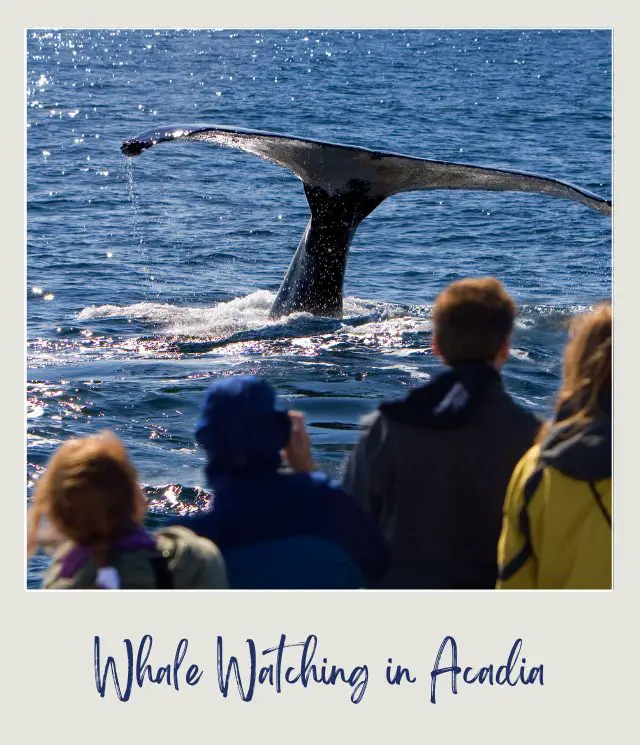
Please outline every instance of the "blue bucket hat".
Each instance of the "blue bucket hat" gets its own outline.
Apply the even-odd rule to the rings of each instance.
[[[195,432],[197,443],[203,447],[208,457],[207,472],[245,468],[278,468],[280,464],[280,453],[290,438],[291,424],[287,411],[277,406],[275,391],[267,381],[257,376],[229,376],[212,383],[208,389]]]

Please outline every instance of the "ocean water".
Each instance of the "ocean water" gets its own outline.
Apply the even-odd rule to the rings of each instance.
[[[208,499],[192,428],[207,384],[221,375],[252,372],[267,376],[287,404],[305,412],[318,464],[336,477],[357,435],[358,420],[385,398],[400,396],[441,369],[431,352],[430,308],[437,293],[451,280],[468,276],[498,275],[520,306],[513,351],[504,371],[507,387],[519,401],[548,414],[559,382],[567,319],[611,294],[611,219],[578,204],[539,195],[438,191],[398,195],[385,201],[359,228],[350,251],[345,283],[345,313],[340,321],[297,314],[272,322],[267,313],[309,216],[301,182],[284,169],[250,155],[201,143],[165,144],[129,162],[120,152],[120,142],[154,126],[213,123],[279,132],[425,157],[536,172],[566,181],[611,198],[611,36],[608,31],[439,30],[40,30],[27,32],[27,104],[28,427],[27,500],[52,451],[66,438],[112,428],[130,448],[148,497],[152,524],[205,505]],[[28,586],[36,587],[47,559],[39,554],[28,566]]]

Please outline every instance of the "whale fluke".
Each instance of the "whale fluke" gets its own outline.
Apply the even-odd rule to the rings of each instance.
[[[340,315],[342,310],[342,289],[348,249],[359,223],[386,198],[396,193],[423,190],[449,189],[528,192],[542,194],[578,202],[605,215],[611,215],[611,201],[564,181],[531,173],[414,157],[393,153],[255,130],[213,125],[201,127],[177,126],[151,130],[124,142],[120,148],[126,156],[132,157],[159,143],[175,141],[201,141],[242,150],[254,154],[288,169],[302,180],[311,211],[311,217],[276,298],[271,312],[274,317],[298,310],[325,315]]]

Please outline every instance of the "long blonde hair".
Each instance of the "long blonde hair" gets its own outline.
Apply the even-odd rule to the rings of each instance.
[[[571,337],[565,348],[562,385],[557,397],[555,408],[556,415],[570,407],[571,411],[570,415],[562,419],[562,426],[568,434],[580,431],[599,415],[604,413],[602,409],[602,397],[610,397],[612,389],[612,309],[610,303],[602,303],[591,312],[575,317],[570,324]],[[551,426],[547,424],[540,431],[537,441],[542,441],[547,435]]]
[[[106,431],[96,436],[69,440],[61,445],[52,456],[45,471],[36,484],[33,504],[29,512],[27,524],[27,549],[29,556],[38,548],[41,521],[46,518],[60,535],[78,544],[91,547],[98,568],[107,564],[107,553],[110,543],[123,536],[142,520],[144,513],[144,504],[135,469],[122,442],[112,432]]]

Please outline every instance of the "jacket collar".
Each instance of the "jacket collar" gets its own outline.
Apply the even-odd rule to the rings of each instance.
[[[435,428],[444,428],[461,425],[471,419],[477,407],[490,391],[503,389],[500,373],[488,363],[463,363],[452,367],[424,385],[410,392],[404,400],[383,402],[378,409],[391,420],[420,427]]]

